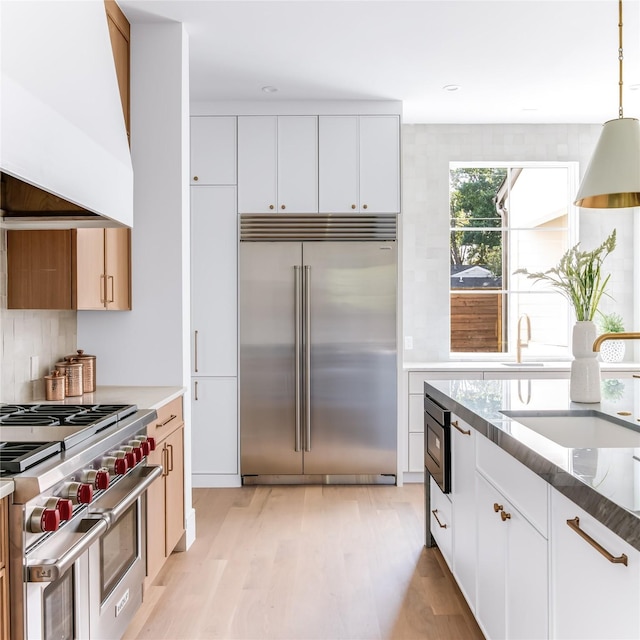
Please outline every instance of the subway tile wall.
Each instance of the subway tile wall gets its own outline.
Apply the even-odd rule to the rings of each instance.
[[[413,336],[413,349],[404,351],[404,362],[449,361],[449,161],[484,161],[507,162],[542,161],[579,161],[581,175],[586,168],[600,133],[601,125],[453,125],[405,124],[402,130],[403,195],[402,232],[403,254],[403,336]],[[631,321],[639,301],[633,297],[640,295],[634,288],[633,243],[638,234],[634,229],[634,210],[627,209],[618,212],[581,210],[579,217],[579,239],[583,248],[588,249],[600,244],[615,226],[618,231],[618,247],[607,260],[606,267],[613,272],[609,290],[612,297],[603,301],[601,306],[605,313],[614,309]]]
[[[6,230],[0,232],[0,355],[1,359],[0,374],[0,402],[28,402],[44,396],[44,375],[50,372],[55,362],[64,356],[74,352],[76,348],[76,311],[28,310],[7,310],[7,287]],[[38,360],[37,380],[31,381],[31,356],[36,356]]]

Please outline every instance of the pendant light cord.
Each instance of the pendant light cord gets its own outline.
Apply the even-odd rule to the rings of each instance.
[[[619,0],[619,21],[618,25],[619,29],[619,48],[618,52],[619,62],[619,118],[623,118],[623,27],[622,4],[622,0]]]

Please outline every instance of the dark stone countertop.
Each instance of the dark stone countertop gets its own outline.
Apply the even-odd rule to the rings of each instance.
[[[566,448],[502,414],[504,410],[527,410],[531,411],[576,409],[601,411],[624,421],[634,430],[640,431],[640,378],[619,380],[603,380],[602,385],[602,402],[597,404],[572,403],[569,399],[569,381],[564,379],[528,380],[436,380],[423,383],[425,391],[443,406],[456,414],[602,523],[636,549],[640,550],[640,448]],[[631,414],[622,417],[619,412]]]

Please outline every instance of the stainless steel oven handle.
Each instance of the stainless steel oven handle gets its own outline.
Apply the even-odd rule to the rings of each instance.
[[[107,521],[103,518],[86,518],[81,521],[89,527],[86,533],[60,557],[54,561],[31,565],[27,566],[27,581],[40,583],[43,582],[54,582],[60,578],[92,544],[96,541],[104,534],[108,527]]]
[[[145,475],[137,482],[120,502],[112,508],[102,510],[98,510],[91,512],[101,515],[107,522],[108,528],[111,528],[124,514],[129,507],[135,503],[154,481],[162,475],[163,467],[159,465],[141,467],[144,471]]]

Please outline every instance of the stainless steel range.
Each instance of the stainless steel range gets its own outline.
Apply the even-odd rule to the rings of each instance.
[[[145,574],[145,515],[144,502],[146,489],[162,472],[161,466],[147,466],[146,457],[155,447],[154,439],[146,436],[146,425],[156,417],[155,411],[139,411],[135,405],[40,405],[0,405],[0,477],[11,477],[15,484],[10,515],[11,623],[13,640],[117,639],[122,636],[142,601],[142,586]]]

